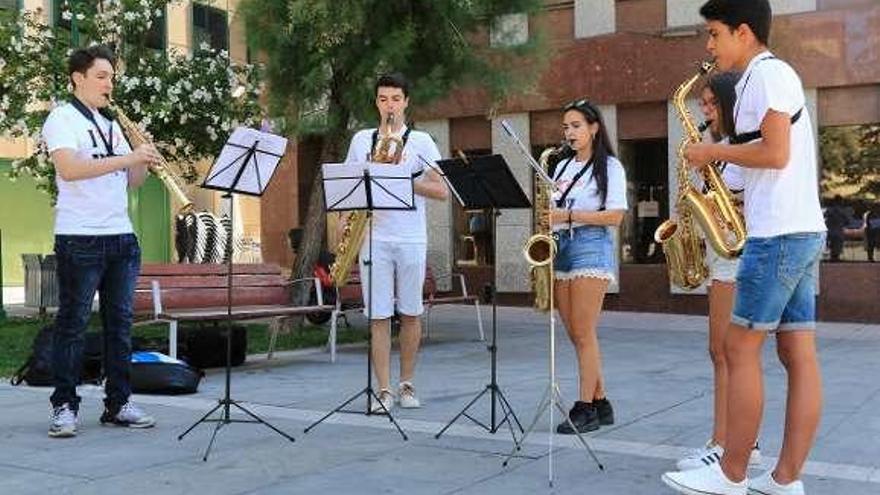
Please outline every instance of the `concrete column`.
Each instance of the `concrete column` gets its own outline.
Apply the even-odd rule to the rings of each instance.
[[[598,105],[599,109],[603,116],[610,141],[614,147],[616,153],[619,148],[617,117],[616,105]],[[621,260],[620,237],[620,229],[618,228],[613,230],[615,247],[615,255],[617,258],[617,267],[615,275],[615,282],[609,285],[607,293],[620,293],[620,287],[619,282],[620,276],[620,272],[619,268]],[[630,208],[634,208],[636,205],[629,205]]]
[[[532,232],[531,209],[519,209],[517,210],[502,210],[497,223],[495,245],[496,284],[498,292],[530,292],[528,266],[522,254],[522,247]],[[492,122],[492,140],[493,152],[503,155],[520,185],[528,197],[532,198],[533,170],[519,149],[506,135],[500,125],[500,120],[504,119],[509,123],[526,147],[530,148],[530,122],[528,113],[500,115]]]
[[[447,201],[427,200],[426,205],[428,242],[427,253],[427,261],[429,265],[436,274],[446,274],[452,272],[453,244],[452,205],[455,200],[450,193],[450,197]],[[451,157],[450,142],[450,125],[448,119],[418,122],[416,128],[430,134],[436,143],[441,154],[445,158]],[[444,291],[451,290],[450,280],[444,277],[437,280],[438,290]]]
[[[612,33],[616,32],[615,0],[575,0],[574,5],[575,31],[575,38],[585,38]]]

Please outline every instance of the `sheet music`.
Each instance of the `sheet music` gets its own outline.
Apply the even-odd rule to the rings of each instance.
[[[271,178],[280,159],[285,153],[287,138],[249,128],[239,127],[233,133],[227,141],[206,177],[203,187],[219,189],[227,189],[234,184],[234,192],[239,192],[251,194],[261,194]],[[256,145],[249,163],[243,163],[250,148]]]
[[[368,162],[355,162],[353,163],[331,163],[322,165],[325,194],[325,203],[327,211],[342,211],[368,208],[367,189],[364,174],[366,168],[371,179],[369,188],[372,195],[372,209],[415,209],[415,204],[411,168],[402,166]]]

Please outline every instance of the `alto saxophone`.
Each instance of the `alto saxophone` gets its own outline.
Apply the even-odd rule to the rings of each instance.
[[[705,259],[705,244],[696,231],[694,220],[699,224],[712,248],[725,258],[733,258],[739,255],[745,243],[746,237],[745,225],[741,214],[736,207],[733,196],[721,176],[715,163],[707,165],[701,169],[702,178],[707,189],[705,194],[695,188],[688,176],[689,167],[683,151],[687,145],[701,142],[702,136],[685,101],[692,88],[699,78],[715,69],[714,62],[703,62],[698,73],[681,84],[673,94],[673,104],[684,129],[684,135],[677,152],[678,160],[677,173],[679,188],[676,208],[679,218],[677,222],[672,219],[666,220],[655,231],[654,240],[662,245],[667,261],[671,281],[674,285],[690,290],[701,285],[708,275]]]
[[[185,184],[182,178],[177,175],[168,164],[164,157],[160,154],[160,160],[159,164],[150,166],[150,170],[158,177],[181,205],[179,213],[186,213],[193,210],[193,203],[188,197],[184,191]],[[152,144],[152,140],[135,124],[122,112],[115,105],[111,105],[109,108],[115,115],[117,121],[131,144],[132,148],[135,148],[142,144]]]
[[[534,302],[534,307],[542,312],[550,310],[551,292],[553,288],[553,273],[551,273],[551,263],[557,252],[557,243],[552,230],[551,213],[551,206],[553,191],[553,184],[546,181],[536,174],[536,189],[533,204],[534,233],[525,243],[523,247],[523,254],[530,267],[531,288],[535,295]],[[539,160],[540,167],[547,173],[549,167],[549,160],[552,156],[561,154],[569,148],[564,144],[558,147],[547,147],[541,154]]]
[[[342,287],[347,283],[351,269],[356,260],[367,230],[368,220],[368,214],[364,211],[354,211],[348,215],[340,240],[337,245],[335,262],[330,266],[330,275],[337,287]],[[377,142],[375,148],[371,152],[371,161],[377,163],[397,164],[401,161],[404,144],[401,138],[389,134],[381,137]],[[394,122],[394,114],[389,114],[386,120],[386,129],[390,129]]]

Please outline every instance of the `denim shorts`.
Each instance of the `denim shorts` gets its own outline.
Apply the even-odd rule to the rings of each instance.
[[[606,227],[589,225],[574,228],[570,236],[568,229],[564,229],[557,232],[558,251],[554,261],[555,279],[566,280],[581,277],[588,277],[614,280],[616,260],[614,254],[614,244],[610,229]]]
[[[732,319],[733,323],[751,329],[764,331],[805,330],[815,330],[815,302],[818,266],[825,241],[825,232],[811,232],[789,234],[766,238],[749,238],[745,245],[736,279],[737,289]]]

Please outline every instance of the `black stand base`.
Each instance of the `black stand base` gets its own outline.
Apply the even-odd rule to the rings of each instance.
[[[435,439],[439,439],[444,432],[461,417],[464,417],[476,424],[491,434],[495,434],[499,430],[502,425],[507,424],[514,443],[518,443],[513,423],[515,423],[521,434],[525,433],[523,427],[514,412],[510,404],[497,384],[490,383],[481,391],[455,416],[435,435]],[[492,412],[490,423],[486,424],[468,414],[468,410],[478,402],[486,393],[489,393],[493,411]],[[496,421],[495,410],[496,399],[503,415],[500,421]]]
[[[206,462],[209,455],[218,432],[222,427],[232,423],[253,423],[262,424],[292,442],[295,442],[294,438],[261,418],[257,415],[244,407],[234,400],[226,398],[218,400],[218,404],[192,425],[183,433],[177,437],[179,442],[196,427],[200,424],[205,423],[216,423],[210,440],[202,460]],[[252,419],[235,419],[230,417],[230,407],[233,406],[244,413]],[[221,408],[223,409],[219,418],[208,418]]]
[[[366,387],[353,395],[338,406],[316,421],[304,429],[304,433],[308,433],[312,429],[336,413],[364,414],[368,416],[375,415],[385,415],[395,427],[402,437],[404,441],[408,441],[408,437],[388,410],[384,406],[379,399],[372,387]],[[363,411],[348,410],[343,409],[362,395],[367,395],[367,409]],[[383,412],[373,412],[371,409],[371,401],[376,401],[380,406]]]

